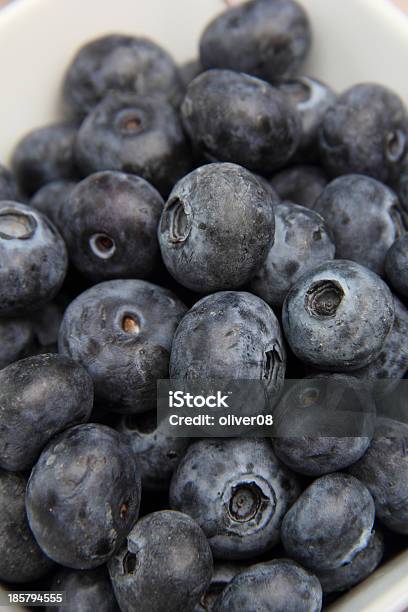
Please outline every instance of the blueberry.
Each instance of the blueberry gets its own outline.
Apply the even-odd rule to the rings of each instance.
[[[305,76],[301,76],[284,82],[278,85],[279,89],[285,94],[298,111],[301,117],[302,129],[302,133],[299,146],[297,151],[296,158],[310,163],[311,160],[317,161],[319,157],[318,134],[320,126],[328,109],[336,103],[337,97],[333,90],[327,85],[316,79]]]
[[[140,96],[124,92],[110,92],[86,118],[79,129],[75,147],[78,162],[83,173],[88,174],[102,170],[115,170],[138,175],[150,182],[163,194],[167,194],[176,182],[190,170],[192,164],[190,152],[178,115],[171,105],[160,99]]]
[[[159,259],[159,249],[157,237],[157,228],[164,203],[159,193],[145,180],[136,176],[118,172],[106,171],[90,175],[76,186],[62,210],[62,231],[71,260],[79,271],[94,282],[116,278],[146,278],[152,273]]]
[[[0,201],[6,200],[10,200],[14,201],[19,199],[18,188],[14,177],[10,171],[7,168],[0,164]]]
[[[170,375],[172,379],[195,380],[259,380],[265,382],[267,391],[271,399],[281,390],[285,376],[286,356],[283,340],[278,320],[268,305],[256,296],[243,292],[220,292],[204,298],[195,304],[183,318],[175,334],[170,358]]]
[[[270,182],[282,200],[288,200],[299,205],[309,208],[313,208],[317,199],[321,194],[328,183],[328,179],[322,169],[316,166],[301,165],[285,168],[271,177]]]
[[[74,126],[67,124],[52,124],[32,131],[23,138],[17,145],[13,154],[12,165],[19,187],[24,194],[31,196],[45,184],[58,180],[75,179],[78,173],[74,155],[74,146],[77,130]]]
[[[60,231],[62,231],[63,227],[61,216],[63,207],[68,200],[70,194],[77,183],[75,181],[63,180],[48,183],[38,190],[30,200],[30,206],[38,210],[49,218]]]
[[[14,471],[25,470],[33,466],[45,444],[56,434],[71,426],[88,421],[93,405],[93,388],[92,381],[86,371],[78,364],[63,356],[50,354],[30,357],[14,363],[0,371],[0,467]]]
[[[236,576],[224,590],[215,603],[214,612],[282,612],[290,610],[292,612],[319,612],[322,608],[322,591],[318,578],[290,559],[277,559],[270,561],[256,564]]]
[[[50,588],[52,592],[65,592],[65,603],[59,604],[55,604],[46,608],[46,612],[85,612],[89,611],[108,612],[119,612],[119,608],[114,595],[106,567],[100,567],[95,569],[82,571],[66,569],[59,570],[54,576]]]
[[[19,319],[0,319],[0,369],[27,355],[30,351],[34,340],[34,335],[32,326],[28,318],[26,319],[21,318]]]
[[[109,570],[113,586],[121,611],[128,612],[135,610],[139,612],[178,612],[192,609],[209,586],[213,569],[213,563],[210,548],[203,532],[191,518],[178,512],[160,511],[148,515],[140,519],[128,536],[126,544],[109,563]]]
[[[326,169],[333,177],[355,173],[368,175],[386,183],[401,165],[402,158],[407,150],[407,134],[408,116],[402,101],[395,93],[383,86],[372,83],[355,85],[342,94],[335,105],[327,111],[320,129],[319,140],[320,155]]]
[[[373,272],[354,262],[343,260],[335,260],[320,265],[301,277],[288,293],[283,308],[282,320],[286,338],[296,356],[305,363],[323,369],[342,371],[353,370],[363,367],[377,358],[392,327],[394,319],[394,311],[393,296],[384,282]]]
[[[397,196],[391,189],[372,178],[360,175],[345,175],[331,182],[325,189],[314,205],[314,210],[322,215],[331,229],[335,240],[337,257],[355,261],[381,275],[384,273],[384,262],[387,251],[405,229]]]
[[[293,156],[299,143],[301,133],[299,116],[295,108],[288,104],[285,96],[277,89],[265,82],[248,75],[226,70],[209,70],[193,80],[188,87],[186,96],[182,105],[182,115],[185,128],[197,150],[209,161],[224,161],[237,163],[259,173],[269,173],[287,163]]]
[[[374,438],[365,455],[354,465],[350,469],[351,473],[361,481],[370,491],[374,499],[377,517],[391,530],[401,534],[408,535],[408,508],[406,502],[408,495],[408,456],[406,450],[408,442],[408,424],[385,418],[379,418]]]
[[[394,289],[405,298],[408,298],[408,233],[404,233],[403,236],[396,240],[387,253],[385,261],[385,270],[387,278]]]
[[[251,291],[262,298],[271,306],[281,308],[288,292],[292,285],[305,273],[310,271],[319,264],[334,258],[335,254],[335,246],[330,232],[323,218],[312,210],[287,202],[283,202],[275,205],[275,241],[265,262],[253,278],[249,286]]]
[[[120,420],[117,429],[128,436],[133,451],[137,458],[141,474],[143,490],[164,491],[168,489],[171,477],[184,454],[190,442],[188,438],[180,438],[169,436],[162,425],[157,423],[156,410],[140,415],[128,415]]]
[[[350,562],[369,544],[373,529],[375,514],[374,502],[367,488],[357,479],[346,474],[338,473],[324,476],[317,479],[303,492],[284,517],[281,532],[282,543],[288,555],[313,571],[321,571],[337,569]]]
[[[232,8],[219,16],[210,23],[201,37],[200,46],[201,62],[205,69],[214,68],[223,68],[244,72],[271,81],[293,75],[300,66],[308,53],[311,42],[311,33],[308,18],[303,8],[292,0],[253,0]]]
[[[46,447],[32,471],[27,487],[26,500],[27,513],[30,526],[38,543],[47,556],[62,565],[76,569],[90,569],[103,564],[115,553],[137,520],[140,502],[140,477],[138,468],[130,446],[126,438],[114,430],[102,425],[87,424],[73,427],[58,436]]]
[[[179,69],[182,80],[185,88],[190,84],[192,80],[196,78],[203,70],[199,59],[193,59],[182,64]]]
[[[233,563],[219,562],[214,564],[214,570],[210,585],[206,593],[202,597],[200,601],[194,609],[194,612],[213,612],[215,603],[220,594],[236,575],[247,569],[247,564],[241,563]]]
[[[108,409],[126,413],[145,412],[156,407],[156,380],[168,378],[168,367],[173,336],[186,308],[172,292],[141,280],[116,280],[102,283],[87,290],[72,302],[65,313],[60,332],[59,351],[81,363],[87,370],[94,381],[96,398],[101,405]]]
[[[59,290],[63,282],[67,269],[68,262],[65,245],[61,237],[55,228],[45,216],[29,206],[9,201],[0,202],[0,316],[16,316],[40,307],[53,298]]]
[[[273,448],[279,459],[293,470],[299,473],[315,477],[344,469],[354,463],[364,455],[374,434],[376,406],[368,388],[354,377],[336,374],[322,374],[294,382],[274,409],[274,430]]]
[[[237,165],[229,164],[210,164],[197,169],[179,181],[172,191],[164,209],[159,227],[159,242],[164,263],[174,278],[184,286],[194,291],[208,293],[224,289],[235,289],[246,283],[265,260],[274,238],[274,217],[272,196],[249,171]]]
[[[32,313],[31,320],[36,342],[40,348],[49,347],[51,346],[56,349],[50,352],[57,352],[57,347],[59,329],[62,322],[63,314],[63,308],[57,301],[46,304],[41,310]]]
[[[276,459],[269,441],[258,439],[212,439],[199,440],[191,444],[173,476],[170,491],[170,503],[172,507],[192,516],[202,528],[206,534],[215,557],[221,559],[244,559],[253,557],[270,549],[278,542],[282,518],[299,493],[296,477]]]
[[[348,590],[352,587],[366,579],[377,567],[381,561],[384,551],[384,542],[382,534],[376,530],[371,536],[365,548],[358,552],[351,561],[335,569],[320,571],[316,573],[324,593],[326,594]]]
[[[398,383],[398,379],[402,379],[408,370],[408,310],[396,296],[394,296],[394,306],[395,314],[393,326],[377,358],[365,367],[352,372],[354,376],[371,381],[381,381],[377,388],[380,391],[386,391],[392,389]]]
[[[74,57],[67,71],[63,86],[64,99],[67,111],[75,117],[82,118],[87,114],[112,90],[134,93],[149,97],[157,95],[174,104],[179,103],[183,93],[182,80],[176,65],[170,55],[158,45],[149,39],[118,34],[111,34],[93,40],[84,45]]]
[[[0,579],[5,582],[18,583],[28,582],[41,578],[52,570],[54,564],[43,553],[36,542],[30,530],[27,520],[25,506],[26,477],[21,474],[15,474],[0,470],[0,544],[2,553],[0,560]]]
[[[406,218],[408,214],[408,152],[397,174],[397,179],[394,179],[394,184],[400,199],[401,205],[403,209]]]

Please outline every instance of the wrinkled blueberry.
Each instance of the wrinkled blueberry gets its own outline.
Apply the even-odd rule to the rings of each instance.
[[[32,131],[23,138],[17,145],[13,154],[12,165],[19,187],[24,194],[31,196],[45,184],[58,180],[76,179],[78,173],[74,153],[74,146],[77,130],[74,126],[67,124],[53,124]]]
[[[251,291],[262,298],[271,306],[281,308],[288,292],[292,285],[305,273],[310,271],[319,264],[334,259],[336,248],[330,232],[323,218],[312,210],[287,202],[283,202],[275,205],[275,241],[269,253],[265,262],[253,278],[249,286]]]
[[[106,612],[119,612],[119,608],[114,595],[108,573],[105,567],[101,567],[91,570],[86,570],[80,571],[76,570],[64,569],[59,570],[53,578],[51,585],[51,591],[65,593],[65,602],[61,604],[57,604],[46,608],[46,612],[85,612],[89,611]]]
[[[155,491],[164,491],[168,489],[171,477],[188,447],[190,440],[186,438],[168,436],[163,425],[157,423],[157,416],[156,411],[151,411],[141,415],[128,415],[122,418],[117,427],[119,431],[127,435],[138,463],[141,472],[142,484],[143,489]]]
[[[75,117],[82,118],[87,114],[112,90],[134,93],[145,96],[157,95],[174,104],[179,103],[183,93],[182,80],[176,65],[170,55],[158,45],[149,39],[118,34],[111,34],[93,40],[84,45],[74,57],[67,71],[63,86],[64,99],[67,111]]]
[[[50,559],[44,555],[31,533],[27,520],[25,506],[26,477],[22,474],[12,473],[0,470],[0,543],[1,547],[0,568],[0,579],[12,583],[22,583],[38,579],[50,572],[54,565]]]
[[[336,569],[350,562],[369,544],[373,529],[375,514],[374,502],[367,488],[357,479],[346,474],[336,473],[318,478],[303,492],[284,517],[281,532],[282,543],[288,555],[313,571],[320,571]]]
[[[320,155],[323,163],[327,170],[333,177],[355,173],[368,175],[387,183],[400,165],[407,148],[407,135],[408,115],[402,101],[394,92],[378,84],[360,84],[352,87],[342,94],[335,105],[328,110],[320,128],[319,141]]]
[[[68,200],[69,196],[76,184],[75,181],[61,180],[48,183],[38,190],[30,200],[30,206],[38,210],[49,218],[61,232],[63,228],[62,215],[62,210],[65,204]]]
[[[266,390],[272,399],[281,390],[285,376],[286,356],[283,339],[278,320],[269,306],[263,301],[250,293],[240,292],[220,292],[204,298],[195,304],[183,318],[175,334],[171,351],[170,368],[170,375],[172,379],[195,380],[228,380],[235,379],[264,381]]]
[[[202,166],[180,180],[174,188],[165,206],[159,226],[159,240],[162,256],[167,269],[178,282],[195,292],[208,293],[224,289],[235,289],[246,283],[265,260],[274,238],[274,217],[272,196],[248,170],[234,164],[225,163]]]
[[[200,45],[201,62],[205,69],[214,68],[223,68],[244,72],[271,81],[290,76],[296,72],[308,53],[311,42],[311,33],[308,18],[303,8],[292,0],[252,0],[236,7],[231,8],[212,21],[207,27],[201,38]]]
[[[315,477],[344,469],[354,463],[363,456],[369,445],[374,433],[376,408],[368,388],[353,377],[339,374],[322,374],[298,381],[288,390],[274,409],[274,422],[275,428],[273,442],[274,451],[282,462],[296,472]]]
[[[109,563],[109,570],[114,590],[122,612],[179,612],[192,609],[209,586],[213,569],[212,555],[206,537],[200,528],[190,517],[178,512],[168,511],[155,512],[140,519],[127,538],[127,543]]]
[[[187,451],[173,477],[170,490],[170,502],[172,507],[192,516],[205,532],[215,557],[221,559],[241,559],[250,558],[269,550],[278,542],[282,518],[299,494],[298,484],[294,475],[275,458],[270,441],[253,439],[207,439],[194,442]]]
[[[170,105],[161,99],[138,96],[132,93],[120,92],[110,92],[86,118],[79,129],[76,144],[76,153],[79,165],[84,174],[88,174],[102,170],[115,170],[138,175],[150,182],[163,194],[167,194],[178,180],[191,169],[190,151],[177,113]]]
[[[19,199],[17,184],[13,175],[7,168],[0,164],[0,201],[5,200],[10,200],[14,201]]]
[[[317,199],[321,194],[328,183],[328,179],[322,169],[316,166],[300,165],[283,169],[271,177],[270,182],[282,200],[287,200],[302,206],[309,208],[313,208]]]
[[[32,471],[27,487],[26,500],[27,513],[30,526],[38,543],[47,556],[62,565],[76,569],[90,569],[103,564],[114,554],[137,520],[140,502],[140,473],[126,437],[103,425],[87,424],[74,427],[59,435],[46,447]]]
[[[34,338],[33,327],[28,319],[0,319],[0,369],[27,355],[31,349]]]
[[[346,175],[332,181],[325,189],[314,205],[314,210],[323,216],[333,233],[336,245],[336,253],[338,258],[355,261],[371,269],[381,276],[384,272],[384,262],[387,251],[405,229],[397,196],[392,190],[374,179],[363,175]]]
[[[378,386],[379,391],[385,391],[389,390],[397,384],[399,379],[403,378],[408,370],[408,310],[396,296],[394,296],[394,307],[395,313],[393,326],[377,358],[365,367],[352,372],[354,376],[371,381],[382,381]]]
[[[316,79],[305,76],[301,76],[284,82],[278,85],[279,89],[286,95],[298,111],[301,118],[302,132],[299,146],[295,157],[308,163],[312,160],[317,161],[319,157],[318,138],[318,132],[321,124],[328,109],[336,103],[337,97],[333,90],[327,85]]]
[[[172,292],[141,280],[113,280],[96,285],[84,292],[70,304],[65,313],[59,336],[59,351],[82,364],[92,377],[95,387],[96,399],[107,409],[128,413],[145,412],[156,407],[156,380],[168,378],[168,367],[173,334],[187,309]]]
[[[30,357],[12,364],[0,371],[0,467],[13,471],[22,471],[32,467],[46,443],[55,435],[71,426],[88,421],[93,405],[93,387],[91,378],[82,367],[66,357],[48,354]]]
[[[57,294],[64,280],[68,265],[66,248],[61,236],[45,216],[29,206],[9,201],[0,202],[0,316],[15,316],[40,307],[49,301]]]
[[[79,271],[94,282],[116,278],[146,278],[151,274],[159,259],[159,248],[157,236],[157,228],[164,203],[159,193],[145,180],[136,176],[118,172],[106,171],[93,174],[79,183],[72,192],[66,205],[62,210],[62,231],[71,260]]]
[[[270,612],[290,611],[295,612],[319,612],[322,608],[322,588],[317,578],[294,561],[287,559],[278,559],[254,565],[236,576],[224,590],[215,603],[214,612],[241,612],[245,611]]]
[[[361,481],[370,491],[374,499],[377,517],[390,529],[400,534],[408,534],[408,507],[406,502],[408,495],[408,456],[407,452],[408,436],[408,427],[406,423],[385,418],[379,418],[374,438],[365,455],[354,465],[350,469],[351,473]]]
[[[182,115],[185,128],[197,150],[209,161],[220,161],[233,162],[258,172],[269,173],[287,163],[296,151],[301,136],[300,118],[295,108],[288,104],[285,96],[277,89],[265,82],[245,74],[224,70],[209,70],[193,80],[188,87],[186,96],[182,105]]]
[[[397,240],[396,240],[387,253],[385,261],[385,270],[387,278],[394,289],[405,298],[408,298],[408,233],[406,233]]]
[[[289,292],[284,302],[282,318],[286,338],[296,356],[305,363],[323,369],[342,371],[358,369],[368,364],[377,358],[392,327],[394,319],[394,309],[393,296],[385,283],[373,272],[354,262],[343,260],[335,260],[320,265],[301,277]]]
[[[316,573],[324,593],[327,594],[335,592],[339,592],[347,590],[366,579],[377,567],[381,561],[384,551],[384,542],[382,534],[376,530],[371,536],[365,548],[356,554],[350,562],[346,563],[335,569],[320,571]]]

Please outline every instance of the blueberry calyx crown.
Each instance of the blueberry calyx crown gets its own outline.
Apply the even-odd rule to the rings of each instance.
[[[186,242],[191,230],[191,216],[187,211],[185,205],[180,198],[176,197],[169,201],[165,208],[163,215],[161,226],[161,233],[168,231],[168,240],[174,244]]]
[[[0,238],[7,240],[15,239],[24,240],[31,238],[36,231],[37,225],[35,218],[30,215],[15,211],[11,209],[9,210],[5,210],[0,213]]]
[[[334,317],[341,302],[344,296],[344,291],[338,283],[332,280],[321,280],[311,285],[305,296],[305,306],[310,315],[321,318],[322,317]]]

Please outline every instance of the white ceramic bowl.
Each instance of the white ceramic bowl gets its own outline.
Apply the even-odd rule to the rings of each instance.
[[[93,37],[117,31],[150,36],[169,50],[179,62],[193,59],[197,54],[197,43],[200,33],[207,22],[226,6],[222,0],[16,0],[0,11],[0,162],[8,162],[16,141],[30,129],[60,118],[60,91],[61,79],[68,62],[81,44]],[[312,22],[314,37],[313,49],[305,69],[306,73],[323,79],[340,91],[346,87],[360,81],[376,81],[392,87],[408,102],[408,82],[406,71],[408,60],[408,18],[388,0],[300,0],[308,11]],[[370,578],[343,597],[330,609],[334,612],[403,612],[408,609],[408,551],[377,570]]]

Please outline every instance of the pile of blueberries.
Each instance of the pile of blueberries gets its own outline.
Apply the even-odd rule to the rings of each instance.
[[[408,423],[383,414],[352,437],[291,435],[290,427],[280,438],[173,438],[156,420],[156,386],[159,379],[205,380],[220,379],[261,380],[278,397],[286,378],[310,380],[279,400],[286,414],[305,415],[314,403],[313,376],[336,384],[384,382],[394,394],[408,370],[408,111],[397,95],[380,84],[360,83],[338,95],[328,85],[298,73],[311,45],[311,28],[305,11],[293,0],[251,0],[228,9],[207,26],[201,38],[199,60],[178,67],[166,51],[145,37],[116,34],[104,36],[83,46],[70,63],[63,82],[64,122],[35,129],[17,144],[10,169],[0,168],[0,580],[8,588],[65,591],[67,600],[56,609],[73,612],[314,612],[370,575],[388,554],[388,542],[408,543]],[[321,400],[328,421],[339,396],[333,391]]]

